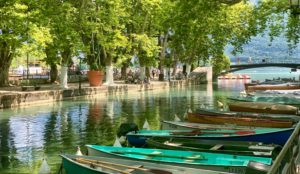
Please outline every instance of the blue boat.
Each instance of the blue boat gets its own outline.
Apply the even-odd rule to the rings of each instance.
[[[196,130],[142,130],[134,132],[129,132],[126,136],[128,141],[131,146],[141,147],[146,145],[146,140],[151,137],[185,138],[190,139],[202,139],[230,141],[246,141],[261,142],[267,144],[277,144],[283,146],[286,142],[292,133],[295,128],[254,128],[250,130],[240,130],[218,129]]]
[[[88,154],[92,156],[98,156],[112,158],[129,159],[166,164],[171,164],[175,166],[180,166],[201,169],[213,170],[217,171],[233,173],[246,173],[248,166],[252,162],[257,163],[265,171],[258,171],[254,173],[263,173],[267,172],[273,162],[271,158],[262,157],[246,156],[226,154],[215,153],[199,152],[191,151],[169,150],[138,148],[119,147],[107,146],[90,145],[86,145],[88,149]]]

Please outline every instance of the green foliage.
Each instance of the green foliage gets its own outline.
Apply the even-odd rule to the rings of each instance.
[[[211,60],[211,64],[213,68],[213,76],[215,77],[219,75],[223,70],[228,70],[230,67],[230,60],[227,56],[223,55],[219,56],[217,56],[212,58]]]
[[[141,35],[133,35],[134,40],[134,44],[133,46],[136,50],[139,60],[140,65],[143,66],[148,66],[155,65],[155,59],[157,56],[159,52],[160,47],[158,45],[157,47],[157,42],[155,38],[148,37],[148,36],[144,34],[139,34]]]
[[[0,60],[10,65],[12,58],[25,58],[27,53],[32,57],[44,60],[48,65],[69,64],[73,56],[78,56],[81,52],[85,57],[84,61],[93,69],[102,69],[106,65],[116,64],[120,66],[124,63],[128,63],[133,55],[138,55],[140,66],[155,66],[159,64],[163,66],[170,66],[173,60],[178,60],[184,63],[193,64],[199,60],[205,62],[211,57],[215,57],[212,62],[217,73],[227,66],[228,60],[222,56],[225,46],[229,44],[234,47],[233,53],[243,52],[243,45],[249,43],[253,37],[268,30],[271,40],[283,33],[292,50],[299,43],[300,23],[299,17],[290,11],[288,2],[284,0],[260,0],[258,4],[254,5],[247,0],[191,0],[187,1],[179,0],[145,0],[141,1],[135,0],[66,0],[62,1],[44,0],[39,1],[29,0],[10,0],[0,4],[1,31],[0,38],[0,50],[4,50],[0,55]],[[171,55],[166,55],[166,49],[172,50]]]

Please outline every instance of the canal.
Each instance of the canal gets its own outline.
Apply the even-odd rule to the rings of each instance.
[[[98,96],[88,99],[78,98],[73,100],[60,102],[53,104],[48,104],[32,107],[23,108],[11,110],[8,109],[0,111],[0,174],[33,173],[37,173],[43,158],[46,158],[53,173],[57,172],[61,161],[59,156],[60,152],[71,153],[76,153],[76,146],[81,146],[84,152],[84,144],[93,144],[112,145],[114,141],[117,129],[122,122],[134,122],[141,128],[146,119],[149,123],[152,129],[158,129],[160,126],[160,120],[173,120],[175,115],[181,118],[188,109],[196,109],[200,107],[213,107],[217,105],[217,100],[226,102],[226,96],[237,94],[242,86],[242,81],[234,83],[235,89],[223,87],[215,83],[208,85],[191,86],[184,88],[175,88],[168,90],[160,90],[127,94],[123,94],[105,97]]]
[[[213,108],[217,108],[217,100],[227,104],[227,97],[233,95],[238,95],[243,88],[243,84],[246,80],[223,80],[212,84],[195,86],[191,86],[183,88],[175,88],[168,90],[158,90],[115,95],[111,96],[97,96],[87,99],[83,98],[31,107],[9,110],[11,109],[0,110],[0,174],[28,174],[37,173],[41,164],[43,158],[46,158],[53,173],[57,172],[61,162],[59,155],[62,152],[75,154],[78,145],[84,150],[84,144],[91,144],[112,145],[115,139],[116,132],[120,124],[124,122],[134,122],[141,128],[146,119],[152,129],[158,129],[160,126],[160,120],[174,120],[175,114],[182,119],[184,114],[188,109],[194,110],[200,107]],[[286,74],[290,74],[287,70]],[[262,75],[266,78],[266,75]]]

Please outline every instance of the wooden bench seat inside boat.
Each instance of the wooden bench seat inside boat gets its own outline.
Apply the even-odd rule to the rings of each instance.
[[[209,149],[212,150],[218,150],[224,146],[222,144],[218,144]]]

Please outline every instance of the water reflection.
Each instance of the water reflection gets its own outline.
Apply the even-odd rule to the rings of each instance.
[[[60,102],[53,104],[49,104],[42,106],[26,108],[14,110],[4,110],[0,112],[3,116],[0,120],[0,173],[37,173],[43,157],[47,157],[49,164],[54,174],[57,171],[60,163],[59,152],[75,153],[78,144],[82,147],[86,144],[94,144],[111,145],[114,141],[117,129],[122,122],[134,122],[141,128],[147,118],[152,129],[159,129],[160,125],[160,120],[174,120],[175,114],[182,119],[185,112],[190,108],[193,110],[199,108],[202,104],[211,107],[216,106],[216,100],[221,100],[226,102],[226,97],[230,92],[225,93],[216,91],[219,89],[223,90],[223,86],[219,87],[212,84],[207,85],[193,86],[186,88],[177,88],[170,90],[142,92],[133,94],[129,94],[110,96],[104,98],[99,96],[88,100],[79,100]]]

